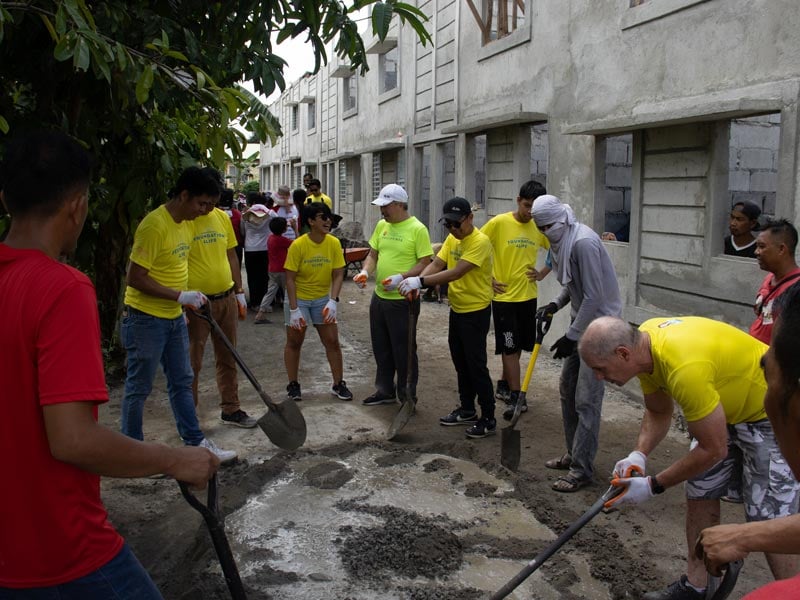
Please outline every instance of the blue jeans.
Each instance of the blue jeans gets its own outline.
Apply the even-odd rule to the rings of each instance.
[[[126,543],[117,555],[105,565],[83,577],[60,585],[45,587],[20,589],[0,588],[0,600],[162,600],[162,596],[151,579]]]
[[[597,379],[589,366],[581,360],[576,349],[563,363],[560,381],[560,395],[566,447],[572,458],[570,475],[578,479],[592,478],[593,474],[593,462],[597,452],[601,413],[604,391],[604,382]]]
[[[134,439],[143,440],[142,428],[144,403],[151,391],[157,368],[160,363],[166,377],[169,400],[179,434],[187,445],[198,445],[205,437],[199,425],[195,409],[192,390],[194,375],[190,363],[188,330],[182,315],[174,319],[159,318],[129,307],[121,325],[121,341],[127,352],[127,372],[121,414],[121,432]]]

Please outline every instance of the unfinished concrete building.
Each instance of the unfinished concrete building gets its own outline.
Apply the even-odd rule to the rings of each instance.
[[[428,224],[435,242],[446,234],[437,221],[444,200],[462,194],[477,206],[476,224],[512,208],[520,184],[532,176],[573,207],[579,219],[601,232],[615,232],[618,241],[605,242],[614,259],[626,304],[625,317],[634,323],[664,314],[701,314],[745,326],[753,319],[751,304],[763,274],[754,260],[721,255],[731,204],[742,198],[757,202],[765,213],[798,221],[798,95],[800,91],[800,12],[793,0],[420,0],[415,4],[428,15],[434,46],[421,46],[411,29],[394,22],[386,40],[367,39],[371,70],[363,77],[337,61],[291,85],[272,108],[286,133],[275,147],[261,148],[261,185],[268,190],[282,183],[299,186],[304,171],[314,172],[344,218],[361,222],[368,235],[380,215],[370,202],[385,183],[399,182],[409,190],[411,212]],[[541,296],[549,300],[558,286],[552,276],[543,282]]]

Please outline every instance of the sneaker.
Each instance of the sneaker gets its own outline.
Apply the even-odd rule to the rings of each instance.
[[[471,438],[483,438],[496,433],[496,420],[484,418],[482,417],[472,426],[466,430],[466,437]]]
[[[344,380],[340,380],[338,384],[333,385],[331,388],[331,394],[339,398],[339,399],[348,401],[352,400],[353,396],[352,392],[348,389]]]
[[[394,404],[396,401],[396,395],[386,395],[380,392],[376,392],[371,395],[362,401],[362,404],[368,406],[372,406],[384,404]]]
[[[512,391],[510,401],[508,406],[503,413],[503,419],[510,421],[513,417],[513,416],[520,392],[518,391]],[[527,412],[528,409],[526,400],[523,400],[521,404],[520,411],[522,413]]]
[[[257,424],[257,420],[249,415],[243,410],[238,410],[230,414],[222,413],[221,416],[223,423],[243,428],[254,428]]]
[[[451,426],[477,423],[478,419],[477,413],[474,411],[467,411],[459,407],[457,408],[449,414],[439,419],[440,425],[445,426]]]
[[[300,384],[296,381],[290,381],[287,387],[287,397],[291,400],[298,401],[302,401]]]
[[[511,391],[507,381],[505,380],[498,380],[497,383],[495,395],[495,399],[500,400],[508,404],[510,401]]]
[[[687,575],[682,575],[679,581],[674,582],[668,586],[666,590],[654,592],[650,592],[642,596],[643,600],[703,600],[705,597],[705,591],[698,591],[688,585]]]
[[[197,445],[207,449],[217,456],[222,464],[228,463],[237,460],[237,454],[235,451],[220,449],[212,440],[205,438]]]

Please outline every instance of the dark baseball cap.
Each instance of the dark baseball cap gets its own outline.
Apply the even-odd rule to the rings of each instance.
[[[442,219],[448,219],[456,221],[460,220],[472,212],[471,206],[465,198],[459,197],[454,197],[446,202],[443,207],[443,214]]]

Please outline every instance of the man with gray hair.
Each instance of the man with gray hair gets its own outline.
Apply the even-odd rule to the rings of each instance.
[[[567,453],[544,463],[547,468],[567,470],[567,474],[557,479],[552,486],[555,491],[574,492],[590,483],[593,475],[593,463],[598,447],[598,437],[604,388],[602,381],[595,379],[590,369],[580,358],[576,350],[577,343],[585,329],[594,318],[607,315],[620,316],[622,305],[616,275],[610,258],[600,238],[593,230],[577,221],[571,208],[552,195],[542,195],[535,200],[532,211],[536,226],[549,239],[554,272],[562,288],[557,298],[537,311],[537,316],[541,318],[552,314],[569,303],[571,307],[571,323],[565,334],[550,348],[556,359],[564,359],[560,381],[560,395]]]
[[[688,572],[666,589],[644,595],[644,600],[704,599],[707,574],[703,562],[693,551],[699,532],[720,522],[720,499],[731,490],[742,496],[746,521],[761,521],[798,513],[798,485],[780,451],[765,412],[764,399],[767,386],[760,361],[769,347],[750,335],[730,325],[702,317],[655,318],[644,322],[637,330],[619,318],[603,317],[590,323],[579,343],[579,353],[598,379],[622,385],[635,376],[640,380],[645,406],[640,432],[633,451],[615,464],[611,484],[625,490],[607,503],[607,507],[641,503],[685,481]],[[675,402],[682,408],[692,440],[689,453],[655,475],[645,476],[646,460],[669,431]],[[790,555],[765,553],[776,580],[796,575],[798,561]]]

